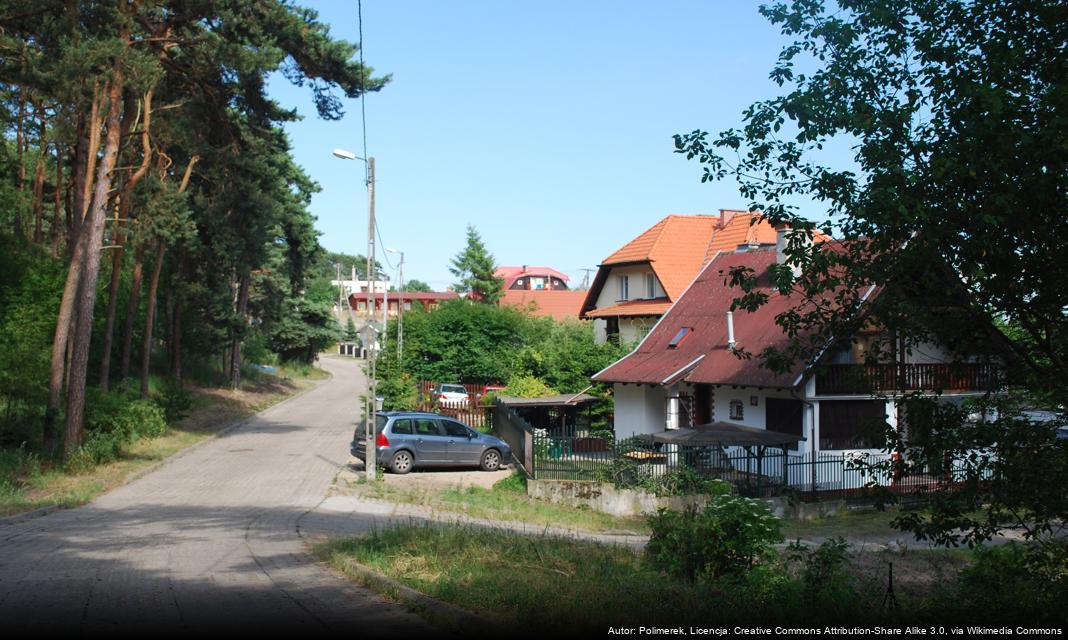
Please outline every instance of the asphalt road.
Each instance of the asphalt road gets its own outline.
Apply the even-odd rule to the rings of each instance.
[[[422,636],[434,633],[422,619],[326,570],[309,556],[298,530],[302,518],[320,504],[338,468],[348,460],[348,447],[365,381],[355,361],[324,358],[322,364],[334,377],[310,391],[259,414],[243,426],[82,507],[0,527],[0,629],[7,631],[105,633],[246,631],[274,634],[339,632],[361,636]],[[317,530],[355,531],[368,525],[350,521],[358,515],[330,512],[316,516]]]

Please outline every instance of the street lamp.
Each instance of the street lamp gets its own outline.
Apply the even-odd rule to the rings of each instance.
[[[368,244],[366,277],[368,278],[368,324],[370,325],[374,317],[374,296],[372,275],[374,271],[374,258],[376,225],[375,216],[375,162],[374,157],[363,158],[347,150],[338,148],[333,150],[333,156],[345,160],[360,160],[366,163],[365,179],[368,190]],[[369,350],[369,391],[368,404],[364,415],[369,416],[366,430],[365,463],[367,479],[374,481],[377,467],[376,452],[376,436],[375,429],[377,409],[377,393],[376,366],[377,352]]]
[[[385,250],[390,253],[395,253],[400,255],[400,260],[398,268],[399,273],[398,280],[398,288],[399,292],[398,299],[398,331],[397,352],[398,362],[403,362],[403,338],[404,288],[404,276],[403,272],[404,262],[404,252],[390,247]]]

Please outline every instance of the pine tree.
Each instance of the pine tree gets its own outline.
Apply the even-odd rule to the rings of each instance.
[[[480,235],[472,224],[467,226],[467,245],[452,261],[450,272],[461,280],[454,286],[458,291],[471,293],[473,298],[485,303],[494,304],[503,296],[503,280],[495,276],[496,265],[493,256],[488,252]]]

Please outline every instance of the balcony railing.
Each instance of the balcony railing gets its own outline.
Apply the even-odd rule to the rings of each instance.
[[[816,394],[821,395],[845,394],[856,395],[894,391],[933,391],[952,392],[992,390],[998,386],[1000,375],[999,369],[996,365],[973,363],[951,363],[947,364],[901,364],[869,365],[837,364],[825,365],[816,375]]]

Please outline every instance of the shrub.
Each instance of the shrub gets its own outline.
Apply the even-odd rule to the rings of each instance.
[[[790,561],[800,564],[800,577],[806,593],[810,598],[839,591],[844,587],[848,577],[846,570],[849,559],[848,553],[849,545],[843,537],[826,539],[817,547],[805,546],[799,539],[788,547],[787,556]]]
[[[1064,603],[1068,601],[1068,548],[1056,544],[1046,547],[1032,546],[1013,542],[1002,545],[976,548],[974,563],[962,570],[960,576],[960,592],[956,602],[966,604],[970,614],[989,615],[999,611],[1012,610],[1024,617],[1034,617],[1040,620],[1047,619],[1058,611],[1063,611]]]
[[[94,390],[89,393],[85,416],[86,434],[81,450],[68,461],[68,467],[78,470],[117,459],[125,445],[142,438],[152,438],[164,435],[168,428],[164,409],[151,400],[132,399],[118,393],[103,394]]]
[[[513,474],[503,479],[496,482],[493,486],[493,490],[497,491],[513,493],[521,493],[525,495],[527,490],[526,477],[525,473],[521,469],[516,469]]]
[[[652,532],[646,551],[647,557],[654,567],[689,581],[705,578],[713,579],[726,575],[744,574],[749,571],[757,560],[771,555],[773,544],[782,541],[780,522],[771,512],[769,506],[762,501],[722,494],[703,510],[691,509],[679,512],[662,509],[647,519]]]
[[[175,422],[188,414],[193,404],[193,395],[175,382],[168,380],[163,386],[155,401],[163,409],[167,423]]]

